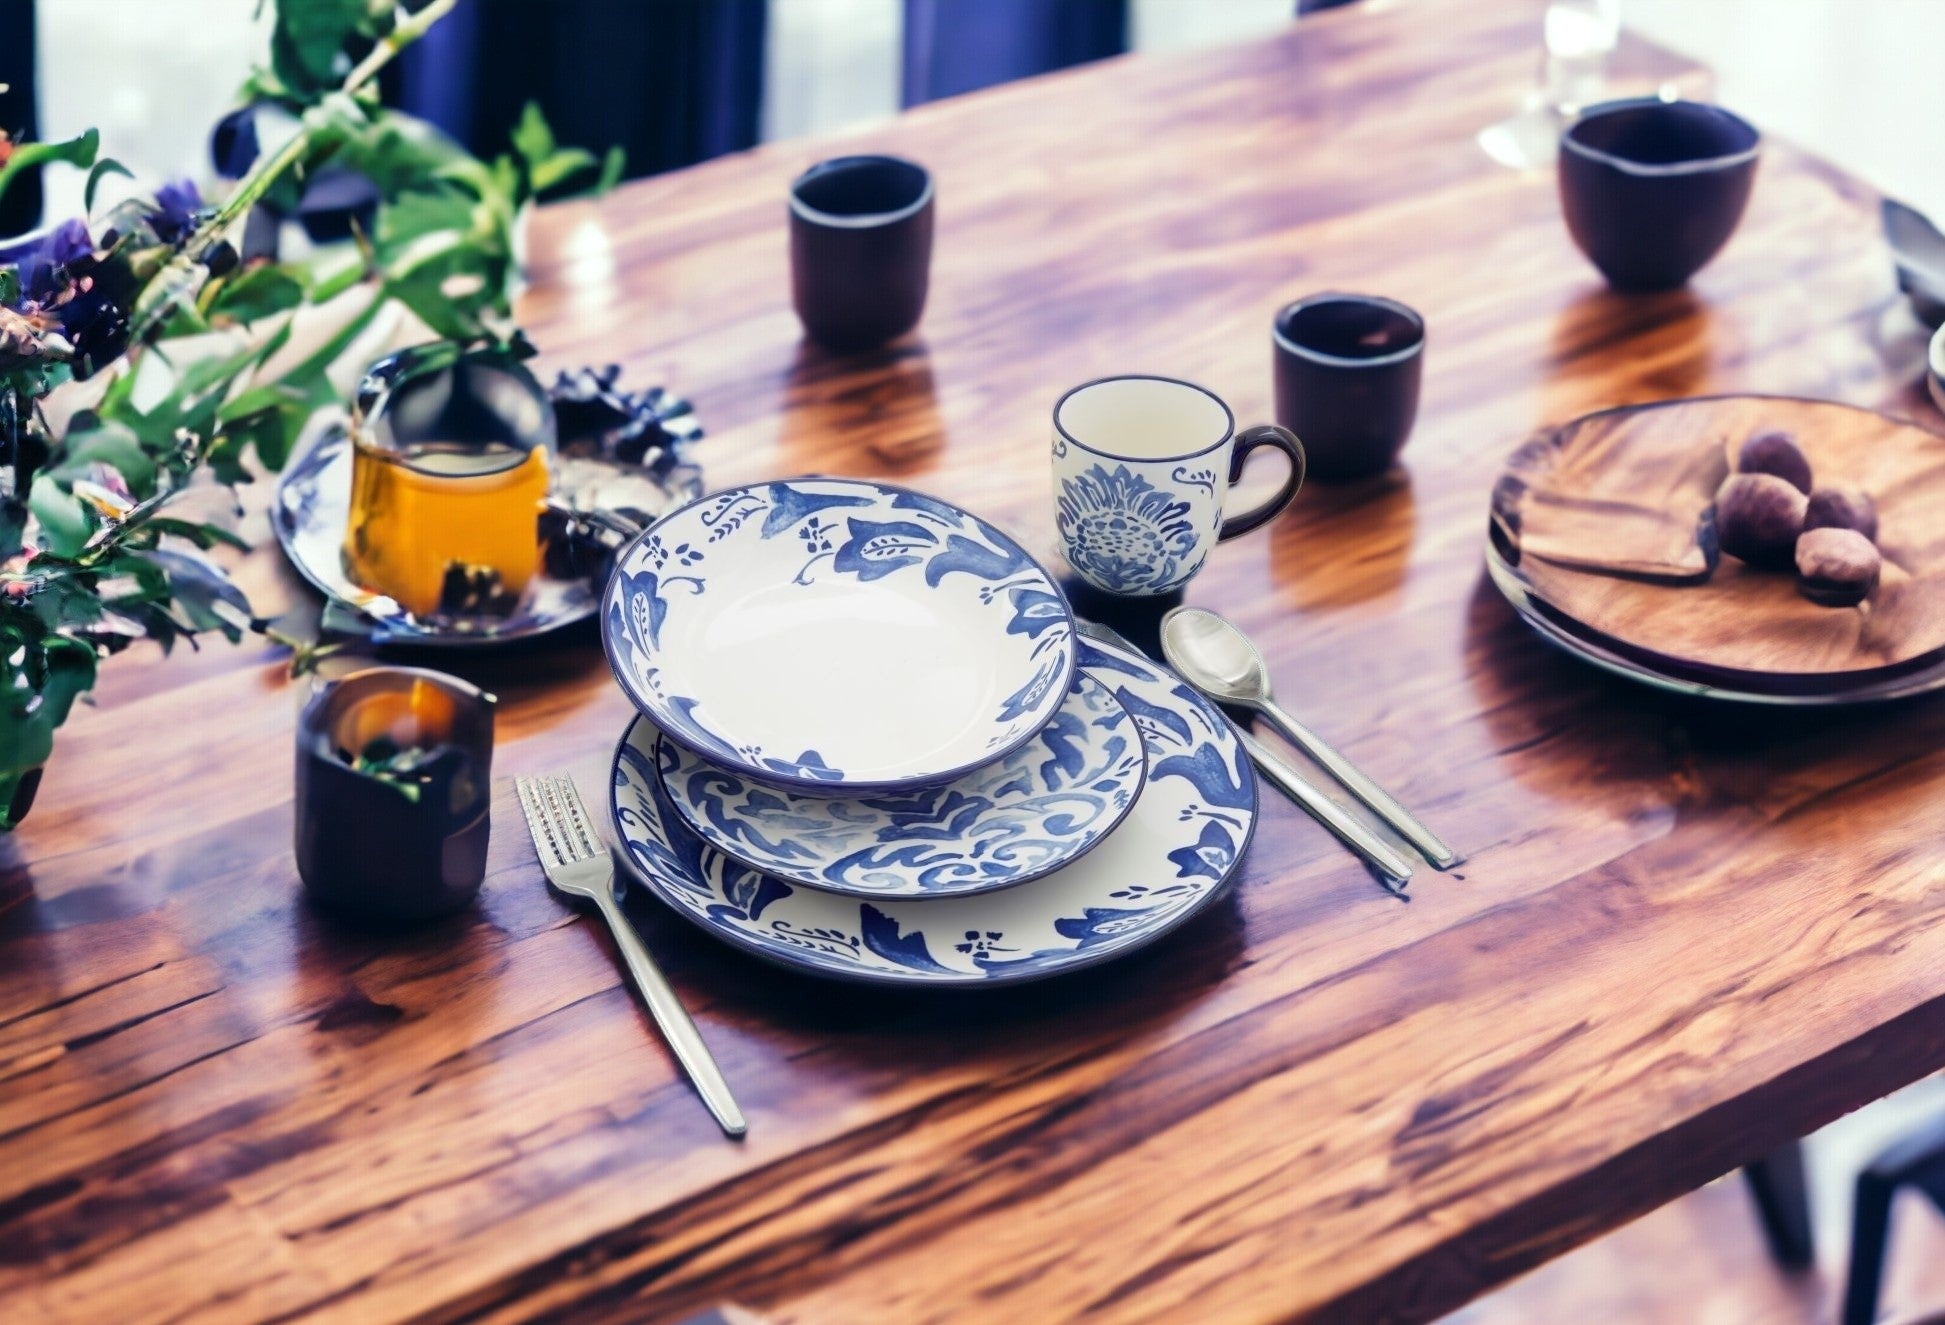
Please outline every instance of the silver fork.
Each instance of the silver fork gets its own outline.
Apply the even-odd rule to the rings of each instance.
[[[516,785],[548,883],[560,892],[595,901],[650,1012],[712,1114],[729,1136],[743,1136],[747,1124],[726,1082],[695,1025],[621,909],[614,892],[615,869],[612,855],[592,826],[571,777],[561,775],[516,778]]]

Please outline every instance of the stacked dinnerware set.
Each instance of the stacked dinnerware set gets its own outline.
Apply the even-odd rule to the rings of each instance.
[[[639,712],[616,751],[611,806],[623,849],[641,880],[680,914],[727,942],[789,967],[854,981],[947,985],[1035,979],[1092,964],[1147,944],[1215,901],[1233,878],[1258,816],[1255,778],[1237,734],[1215,706],[1141,653],[1084,635],[1055,579],[1010,537],[973,514],[922,493],[857,479],[797,478],[727,489],[671,512],[623,552],[602,603],[603,641],[615,675]]]

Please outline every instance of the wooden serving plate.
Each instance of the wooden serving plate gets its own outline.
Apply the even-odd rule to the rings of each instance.
[[[1721,396],[1603,410],[1541,433],[1517,450],[1494,488],[1490,555],[1499,559],[1495,581],[1523,592],[1527,607],[1569,634],[1667,675],[1732,689],[1785,694],[1834,693],[1867,688],[1945,661],[1945,436],[1877,412],[1831,402],[1768,396]],[[1715,550],[1712,499],[1743,439],[1774,428],[1791,432],[1811,462],[1817,483],[1860,487],[1877,500],[1884,567],[1879,589],[1856,608],[1824,608],[1802,598],[1790,573],[1753,570]]]

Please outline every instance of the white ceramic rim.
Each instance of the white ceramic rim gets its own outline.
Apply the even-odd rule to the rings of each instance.
[[[1334,367],[1356,368],[1389,366],[1422,354],[1426,339],[1426,325],[1421,313],[1397,300],[1382,296],[1332,291],[1302,297],[1280,308],[1272,320],[1273,341],[1283,349],[1301,358]],[[1404,317],[1416,327],[1416,338],[1409,346],[1382,356],[1364,358],[1334,355],[1298,344],[1284,334],[1283,323],[1291,315],[1307,307],[1331,302],[1347,302],[1379,305]]]
[[[1630,175],[1646,178],[1667,177],[1706,173],[1745,163],[1759,156],[1762,144],[1760,131],[1733,112],[1712,103],[1656,97],[1639,97],[1604,102],[1585,108],[1560,135],[1562,149]],[[1743,150],[1714,157],[1659,164],[1637,162],[1591,147],[1576,140],[1574,134],[1581,125],[1620,111],[1665,106],[1693,106],[1724,117],[1754,137],[1751,146]]]
[[[813,164],[793,179],[789,191],[789,205],[794,214],[812,224],[837,229],[870,229],[892,224],[916,214],[932,201],[934,193],[934,176],[924,165],[911,159],[890,154],[863,153],[833,157]],[[798,192],[801,185],[812,176],[842,164],[892,163],[917,169],[925,180],[917,200],[892,211],[845,215],[826,212],[803,202]]]
[[[950,782],[990,762],[1003,759],[1035,737],[1059,710],[1079,668],[1079,626],[1060,580],[1010,534],[977,514],[943,498],[873,479],[838,476],[801,475],[792,477],[757,480],[702,494],[667,511],[622,546],[615,554],[614,568],[598,600],[598,619],[603,652],[614,680],[637,712],[653,721],[657,730],[698,758],[730,767],[757,782],[830,796],[850,796],[893,792]],[[984,752],[962,764],[936,773],[865,780],[824,780],[799,777],[720,758],[717,753],[696,748],[688,739],[670,732],[657,715],[644,706],[617,663],[615,649],[610,640],[611,605],[621,583],[620,571],[638,546],[670,520],[720,496],[796,481],[843,482],[894,494],[910,494],[950,507],[980,525],[994,540],[1019,552],[1040,574],[1063,611],[1070,633],[1065,670],[1047,692],[1056,696],[1037,721],[1007,744]]]
[[[1053,420],[1056,433],[1067,443],[1098,457],[1134,464],[1181,462],[1206,455],[1227,444],[1235,437],[1235,415],[1224,400],[1210,389],[1194,382],[1161,374],[1132,373],[1109,375],[1084,382],[1064,392],[1053,407]],[[1207,396],[1222,410],[1226,421],[1226,430],[1219,439],[1201,448],[1184,453],[1162,456],[1133,456],[1101,449],[1082,442],[1072,435],[1061,422],[1061,411],[1070,398],[1093,387],[1128,381],[1155,381],[1188,388]]]

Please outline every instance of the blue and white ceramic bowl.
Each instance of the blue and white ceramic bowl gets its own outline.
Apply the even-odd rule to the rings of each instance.
[[[1066,601],[1051,577],[1010,537],[966,511],[924,494],[863,480],[804,478],[735,487],[675,510],[624,549],[605,592],[603,640],[614,673],[634,704],[675,742],[713,762],[775,786],[841,796],[936,785],[1003,757],[1032,738],[1055,714],[1071,686],[1075,667],[1074,623]]]
[[[1218,710],[1148,660],[1081,641],[1081,658],[1141,727],[1148,770],[1146,785],[1123,824],[1094,850],[1039,880],[1015,888],[965,897],[862,900],[790,884],[730,860],[689,832],[670,806],[655,759],[657,740],[653,724],[638,719],[625,735],[616,753],[611,808],[632,869],[664,902],[711,934],[767,959],[809,972],[857,982],[944,986],[1027,981],[1087,967],[1149,944],[1212,904],[1231,882],[1253,833],[1257,815],[1256,780],[1234,733]]]
[[[1089,850],[1115,828],[1131,808],[1147,776],[1139,727],[1106,686],[1083,671],[1054,718],[1028,742],[1003,759],[941,786],[866,798],[806,796],[771,788],[726,771],[666,740],[658,742],[657,760],[670,801],[689,828],[726,856],[784,879],[829,891],[863,897],[939,897],[995,890],[1037,878]]]

